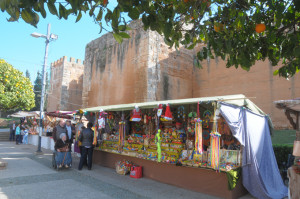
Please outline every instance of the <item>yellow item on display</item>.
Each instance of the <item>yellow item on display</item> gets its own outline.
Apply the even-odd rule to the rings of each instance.
[[[161,130],[159,128],[158,131],[155,136],[155,140],[157,147],[157,161],[160,162],[161,162],[162,155],[161,152],[161,139],[160,134]]]

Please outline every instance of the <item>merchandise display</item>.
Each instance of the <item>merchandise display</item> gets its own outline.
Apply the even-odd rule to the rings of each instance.
[[[142,109],[137,106],[132,110],[124,111],[104,111],[102,110],[94,115],[96,123],[95,128],[95,143],[98,139],[98,150],[130,156],[153,161],[200,168],[210,168],[219,171],[229,171],[241,166],[241,157],[240,144],[232,135],[228,126],[223,118],[218,116],[218,112],[216,103],[202,105],[199,103],[187,105],[173,106],[170,104],[159,104],[158,108],[150,109]]]

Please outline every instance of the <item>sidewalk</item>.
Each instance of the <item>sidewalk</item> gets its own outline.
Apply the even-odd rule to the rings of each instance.
[[[53,169],[51,165],[52,151],[43,149],[43,155],[35,155],[36,147],[31,145],[17,145],[13,142],[0,142],[0,157],[8,163],[6,170],[0,170],[0,199],[15,199],[62,198],[87,198],[91,199],[96,198],[106,199],[119,198],[178,198],[217,199],[215,197],[183,189],[144,178],[140,179],[133,179],[128,176],[123,176],[119,175],[112,169],[94,165],[91,171],[84,167],[82,171],[77,170],[79,158],[73,155],[73,169],[68,169],[57,171]],[[248,199],[253,198],[248,195],[241,198]]]

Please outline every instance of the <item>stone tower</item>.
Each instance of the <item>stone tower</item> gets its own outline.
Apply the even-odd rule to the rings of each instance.
[[[60,110],[63,111],[71,111],[76,110],[82,107],[82,96],[83,78],[84,66],[80,59],[75,60],[72,56],[68,62],[66,55],[60,59],[51,64],[51,71],[50,86],[48,96],[47,110],[48,112]]]

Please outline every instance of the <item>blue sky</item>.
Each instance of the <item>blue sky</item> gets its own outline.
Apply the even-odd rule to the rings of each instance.
[[[42,71],[45,49],[45,39],[41,38],[35,38],[29,35],[34,32],[36,32],[43,34],[47,34],[47,24],[51,23],[51,33],[58,35],[58,40],[51,42],[49,46],[47,69],[49,71],[51,63],[59,59],[64,56],[71,57],[78,59],[84,60],[85,48],[86,44],[106,33],[107,33],[104,29],[100,35],[99,33],[100,29],[98,25],[94,23],[93,18],[86,14],[84,14],[79,22],[75,23],[76,17],[72,15],[69,16],[68,20],[61,19],[48,13],[45,19],[41,17],[39,22],[36,28],[26,23],[21,19],[17,22],[7,22],[9,15],[0,11],[0,58],[5,60],[19,70],[25,73],[26,69],[30,72],[32,82],[35,80],[37,71]],[[115,6],[115,2],[109,1],[109,7]]]

